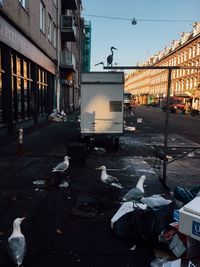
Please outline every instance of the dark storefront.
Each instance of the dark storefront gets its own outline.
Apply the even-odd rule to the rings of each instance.
[[[12,26],[0,16],[0,98],[0,131],[11,134],[16,131],[19,127],[33,126],[37,126],[41,120],[45,120],[47,115],[52,111],[53,107],[55,67],[53,62],[35,46]]]

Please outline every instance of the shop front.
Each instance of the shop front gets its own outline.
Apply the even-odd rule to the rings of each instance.
[[[19,32],[3,18],[0,16],[0,87],[0,128],[5,134],[5,128],[7,133],[8,134],[12,134],[20,127],[37,126],[39,122],[45,120],[48,114],[52,111],[53,107],[55,70],[55,64],[29,40]]]

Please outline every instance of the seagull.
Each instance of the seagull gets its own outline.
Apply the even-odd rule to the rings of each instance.
[[[122,200],[125,201],[140,201],[144,194],[144,190],[143,186],[145,179],[146,181],[146,176],[144,175],[142,175],[139,179],[136,185],[137,186],[131,189],[131,190],[126,193]]]
[[[70,157],[69,156],[65,156],[64,159],[64,161],[59,163],[57,166],[53,168],[52,172],[59,172],[63,173],[69,166],[69,161]]]
[[[20,223],[26,218],[24,217],[22,218],[16,218],[13,223],[13,231],[12,233],[8,239],[8,250],[13,260],[18,267],[22,264],[24,258],[26,247],[26,243],[24,235],[21,232]]]
[[[122,189],[123,188],[119,182],[119,179],[113,176],[107,174],[106,170],[106,166],[102,166],[98,168],[96,168],[102,170],[101,175],[101,181],[106,184],[108,184],[115,187]]]

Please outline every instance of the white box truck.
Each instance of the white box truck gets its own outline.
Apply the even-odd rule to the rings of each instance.
[[[82,73],[81,78],[81,136],[91,136],[100,135],[104,134],[116,137],[122,134],[124,128],[123,123],[124,109],[123,111],[124,76],[124,72],[90,72],[86,73]]]

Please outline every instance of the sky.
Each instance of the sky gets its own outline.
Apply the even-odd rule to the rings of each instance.
[[[144,61],[171,44],[173,40],[180,40],[180,32],[188,32],[192,31],[192,23],[195,21],[200,21],[200,0],[116,0],[82,0],[82,7],[83,5],[82,15],[86,20],[91,21],[92,30],[91,53],[91,71],[102,71],[103,69],[102,65],[94,66],[97,63],[103,61],[106,66],[106,57],[111,53],[110,49],[112,45],[119,50],[114,50],[114,56],[113,65],[124,66],[132,66]],[[134,17],[137,21],[137,25],[132,25],[131,20]],[[110,18],[94,17],[95,16],[114,17],[114,19]],[[167,20],[169,22],[161,21],[163,20]]]

